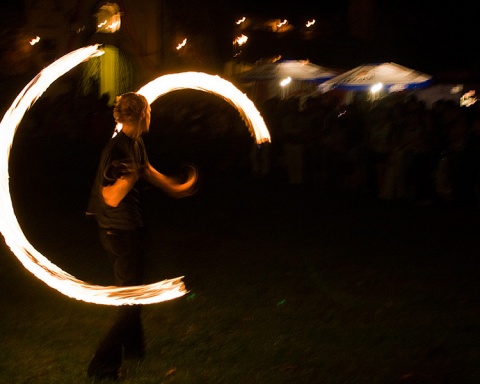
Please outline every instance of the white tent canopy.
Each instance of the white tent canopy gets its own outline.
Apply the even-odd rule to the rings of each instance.
[[[266,80],[281,80],[289,77],[293,80],[297,80],[317,82],[322,82],[335,76],[339,73],[329,69],[312,63],[307,60],[286,60],[269,63],[261,64],[245,72],[238,77],[241,82],[250,82]]]
[[[430,84],[432,76],[417,71],[391,62],[385,63],[362,65],[325,81],[318,86],[319,91],[325,92],[336,89],[351,91],[369,91],[373,85],[381,85],[384,91],[388,93],[410,89],[416,89],[423,88]]]
[[[250,92],[251,97],[257,101],[263,101],[274,97],[285,98],[310,94],[317,92],[317,85],[339,73],[312,63],[307,60],[285,60],[273,62],[260,64],[244,72],[238,76],[238,80],[243,83],[249,83],[251,87]]]

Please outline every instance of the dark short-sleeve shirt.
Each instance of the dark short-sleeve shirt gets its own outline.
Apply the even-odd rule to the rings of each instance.
[[[87,215],[93,215],[100,226],[106,228],[112,228],[124,230],[132,230],[143,226],[140,199],[139,182],[130,190],[117,207],[113,207],[106,204],[101,193],[101,187],[114,184],[117,179],[132,172],[141,172],[147,163],[147,155],[145,149],[144,143],[141,137],[136,140],[134,140],[121,131],[109,141],[102,152],[90,198],[87,211]]]

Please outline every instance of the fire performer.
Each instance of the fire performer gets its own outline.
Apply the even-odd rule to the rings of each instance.
[[[178,198],[189,196],[195,192],[198,176],[196,169],[191,166],[188,170],[188,178],[184,183],[159,172],[149,163],[142,136],[149,132],[151,108],[146,98],[138,93],[129,92],[117,97],[113,113],[116,122],[123,125],[122,129],[109,140],[102,153],[88,207],[87,215],[93,215],[98,224],[100,241],[114,270],[116,286],[135,286],[143,283],[144,265],[144,254],[141,240],[143,224],[139,198],[139,180],[143,179],[172,196]],[[123,358],[143,358],[145,354],[145,347],[140,305],[126,305],[119,308],[115,321],[100,344],[88,367],[88,377],[118,379]]]

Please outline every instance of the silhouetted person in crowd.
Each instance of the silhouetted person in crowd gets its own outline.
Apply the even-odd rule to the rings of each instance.
[[[149,131],[150,121],[150,107],[145,97],[135,93],[127,93],[117,97],[113,113],[116,122],[123,125],[122,129],[108,142],[103,151],[92,191],[87,213],[94,216],[98,224],[100,241],[113,267],[116,286],[135,286],[143,283],[144,265],[144,256],[141,238],[143,224],[140,203],[139,180],[144,179],[173,197],[184,197],[192,194],[196,185],[197,172],[191,167],[187,181],[181,183],[174,178],[166,176],[154,169],[148,160],[142,136]],[[119,307],[116,319],[98,348],[88,367],[87,375],[100,379],[118,379],[123,357],[129,358],[143,358],[145,351],[144,336],[141,318],[141,305],[126,305]]]

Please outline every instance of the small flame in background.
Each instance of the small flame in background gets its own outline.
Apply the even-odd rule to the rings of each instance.
[[[104,53],[98,45],[92,45],[69,53],[42,70],[20,93],[6,112],[0,124],[0,230],[4,236],[6,243],[25,268],[45,283],[68,297],[92,303],[107,305],[140,305],[157,303],[183,296],[187,292],[181,277],[165,280],[152,284],[139,286],[123,287],[91,285],[72,276],[51,262],[33,247],[26,238],[15,215],[9,189],[9,176],[8,172],[9,156],[15,133],[25,113],[41,96],[54,81],[81,63]],[[193,72],[188,72],[162,76],[145,85],[138,92],[144,95],[150,104],[160,96],[173,90],[187,88],[200,90],[219,95],[236,108],[253,136],[259,144],[270,140],[270,135],[261,115],[250,100],[231,83],[216,76]]]
[[[32,38],[29,42],[31,46],[32,44],[32,46],[36,44],[40,41],[40,37],[38,36],[35,37],[37,38]]]
[[[179,50],[186,45],[187,41],[187,38],[186,38],[181,42],[183,43],[178,44],[176,48],[178,50]]]
[[[242,34],[242,35],[237,37],[234,41],[233,44],[238,44],[238,46],[240,46],[244,44],[248,41],[248,37],[246,35]]]

